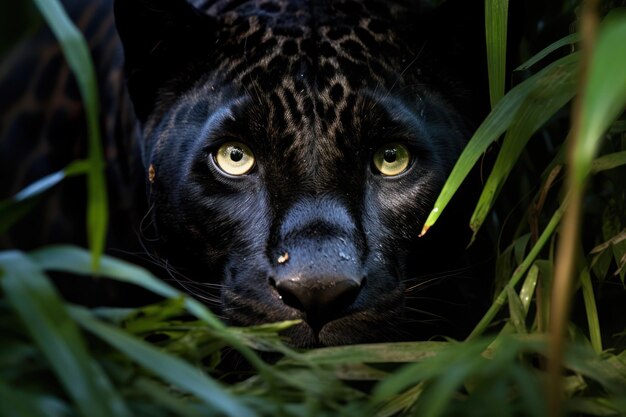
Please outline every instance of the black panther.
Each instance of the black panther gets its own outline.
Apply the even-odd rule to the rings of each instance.
[[[113,220],[109,244],[112,249],[131,247],[138,229],[147,248],[167,264],[169,272],[234,326],[297,319],[303,321],[285,332],[295,346],[331,345],[425,337],[456,332],[480,310],[470,304],[477,289],[465,248],[467,237],[462,200],[425,238],[417,237],[425,218],[470,134],[479,103],[470,84],[477,71],[466,68],[467,44],[449,11],[455,4],[452,0],[438,9],[426,2],[363,0],[196,0],[115,0],[114,29],[110,1],[64,3],[86,35],[93,51],[103,97],[103,122]],[[0,103],[4,171],[24,181],[84,154],[84,128],[75,85],[56,50],[45,55],[32,45],[55,45],[47,34],[34,41],[4,68],[15,68],[28,60],[43,59],[30,85],[17,92],[15,71],[4,70],[1,88],[22,99]],[[51,231],[45,241],[79,241],[78,234],[59,227],[42,228]],[[32,156],[32,148],[8,152],[19,137],[45,149],[46,155]],[[55,203],[62,208],[80,185],[66,184]],[[10,171],[19,158],[31,160],[26,169]],[[52,225],[63,217],[46,207]],[[3,196],[15,191],[17,185],[3,185]],[[78,213],[83,207],[75,204],[63,214]],[[57,71],[50,83],[46,71]],[[74,96],[68,104],[57,97]]]

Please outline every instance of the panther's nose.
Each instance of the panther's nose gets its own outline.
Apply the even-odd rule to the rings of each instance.
[[[345,276],[307,277],[297,276],[295,277],[286,277],[271,281],[285,304],[300,310],[306,314],[306,321],[313,325],[323,324],[352,304],[359,292],[362,280],[353,277]]]
[[[270,258],[274,267],[269,281],[285,304],[302,312],[303,318],[314,331],[318,331],[328,322],[348,314],[351,308],[358,303],[358,296],[364,283],[362,261],[364,244],[349,210],[338,201],[327,197],[318,199],[303,199],[289,209],[280,228],[276,246],[270,253]]]

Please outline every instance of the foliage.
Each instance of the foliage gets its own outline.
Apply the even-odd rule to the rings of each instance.
[[[106,210],[94,210],[91,223],[92,253],[76,247],[47,247],[31,253],[8,251],[0,254],[0,416],[192,416],[215,415],[246,416],[360,416],[547,415],[546,361],[561,363],[567,371],[555,388],[564,393],[565,412],[575,415],[626,415],[626,354],[622,344],[626,331],[614,327],[624,322],[598,314],[602,292],[623,286],[626,269],[626,123],[621,118],[626,102],[626,13],[614,11],[600,23],[597,40],[574,33],[550,45],[518,67],[517,73],[534,73],[504,94],[504,43],[488,44],[492,110],[477,130],[450,177],[423,230],[425,234],[477,161],[486,153],[498,152],[470,224],[476,233],[485,223],[499,231],[501,248],[496,264],[496,295],[493,304],[466,341],[390,343],[293,351],[283,343],[278,332],[295,323],[280,323],[250,328],[227,328],[205,306],[174,289],[137,266],[101,254],[101,233],[106,224]],[[50,280],[51,273],[69,273],[77,280],[92,275],[96,264],[100,279],[124,281],[161,295],[164,301],[137,309],[78,307],[61,299]],[[99,150],[92,150],[89,162],[81,161],[30,186],[11,200],[0,203],[0,231],[4,231],[45,191],[70,175],[90,175],[90,188],[102,187]],[[573,282],[586,327],[583,331],[575,320],[568,322],[567,348],[557,357],[548,356],[556,333],[549,320],[559,306],[551,285],[560,263],[574,266],[566,278]],[[37,2],[49,23],[64,43],[84,43],[55,1]],[[567,232],[559,227],[563,216],[578,204],[583,234],[574,233],[569,256],[557,255],[558,239]],[[488,42],[504,39],[496,34],[506,29],[508,1],[486,1]],[[98,109],[92,71],[87,70],[80,83],[91,120],[97,120]],[[83,49],[82,56],[68,57],[74,68],[90,68],[89,58]],[[575,96],[572,134],[564,133],[570,119],[564,109]],[[577,44],[582,37],[586,50],[563,53],[563,47]],[[228,369],[231,362],[241,363],[236,372]],[[499,150],[493,145],[504,134]]]

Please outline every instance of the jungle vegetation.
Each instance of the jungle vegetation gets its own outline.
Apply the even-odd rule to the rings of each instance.
[[[491,306],[466,340],[429,341],[348,346],[298,351],[288,348],[277,333],[292,322],[248,328],[228,328],[202,304],[137,266],[104,254],[107,213],[101,151],[98,139],[97,94],[87,44],[55,0],[2,4],[3,23],[0,50],[3,54],[17,38],[47,23],[65,46],[64,53],[76,75],[88,113],[91,136],[88,160],[74,162],[61,172],[37,182],[0,205],[0,231],[4,233],[37,196],[67,176],[84,175],[88,178],[89,249],[66,246],[44,247],[28,253],[14,250],[0,253],[0,415],[5,416],[258,416],[554,416],[565,415],[626,416],[626,164],[626,12],[618,1],[524,1],[526,11],[521,23],[507,0],[485,0],[486,43],[491,111],[480,125],[454,169],[423,229],[427,233],[470,171],[487,159],[494,161],[483,168],[483,188],[469,226],[475,233],[492,233],[496,252],[494,297]],[[81,307],[62,300],[48,276],[53,270],[74,274],[77,280],[97,274],[103,279],[132,283],[162,296],[164,301],[137,309]],[[228,375],[219,364],[235,351],[251,365],[244,375]],[[515,23],[519,37],[507,37]],[[267,351],[278,361],[265,362]]]

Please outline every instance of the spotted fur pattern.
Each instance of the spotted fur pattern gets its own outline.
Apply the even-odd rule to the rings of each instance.
[[[408,303],[416,288],[429,287],[429,281],[444,281],[454,267],[466,272],[463,233],[455,234],[461,220],[450,214],[445,228],[419,239],[418,230],[469,134],[472,97],[457,70],[459,47],[435,19],[429,8],[412,1],[346,0],[196,0],[191,6],[183,0],[118,0],[115,6],[117,26],[123,45],[127,83],[121,83],[119,39],[103,24],[101,31],[85,28],[93,49],[109,57],[96,59],[103,91],[105,139],[113,194],[121,194],[114,202],[137,201],[132,185],[139,183],[147,187],[147,203],[123,204],[136,230],[143,210],[155,253],[178,270],[173,275],[233,324],[244,325],[301,318],[303,322],[285,332],[297,346],[327,345],[421,337],[446,331],[446,326],[428,327],[427,320],[450,309],[432,309],[432,295],[423,292],[424,303]],[[360,281],[358,292],[310,310],[289,299],[276,282],[306,280],[312,292],[337,275]],[[226,140],[243,142],[252,149],[257,163],[249,174],[239,177],[226,176],[215,164],[214,153]],[[403,143],[411,152],[411,166],[398,177],[382,177],[372,166],[372,153],[388,143]],[[13,146],[25,106],[15,106],[2,120],[3,146]],[[66,153],[51,170],[84,153],[82,132],[71,136],[76,153]],[[50,126],[37,123],[37,133],[21,135],[49,147]],[[63,125],[80,126],[81,107],[72,100],[77,109],[73,118],[65,116]],[[457,279],[453,286],[464,293],[471,280]],[[57,104],[42,106],[44,115],[57,111]],[[40,163],[23,165],[29,174]],[[134,106],[135,120],[127,104],[129,97]],[[91,21],[84,10],[77,20]],[[29,96],[37,95],[38,86],[32,85]],[[451,285],[443,293],[452,294]]]

